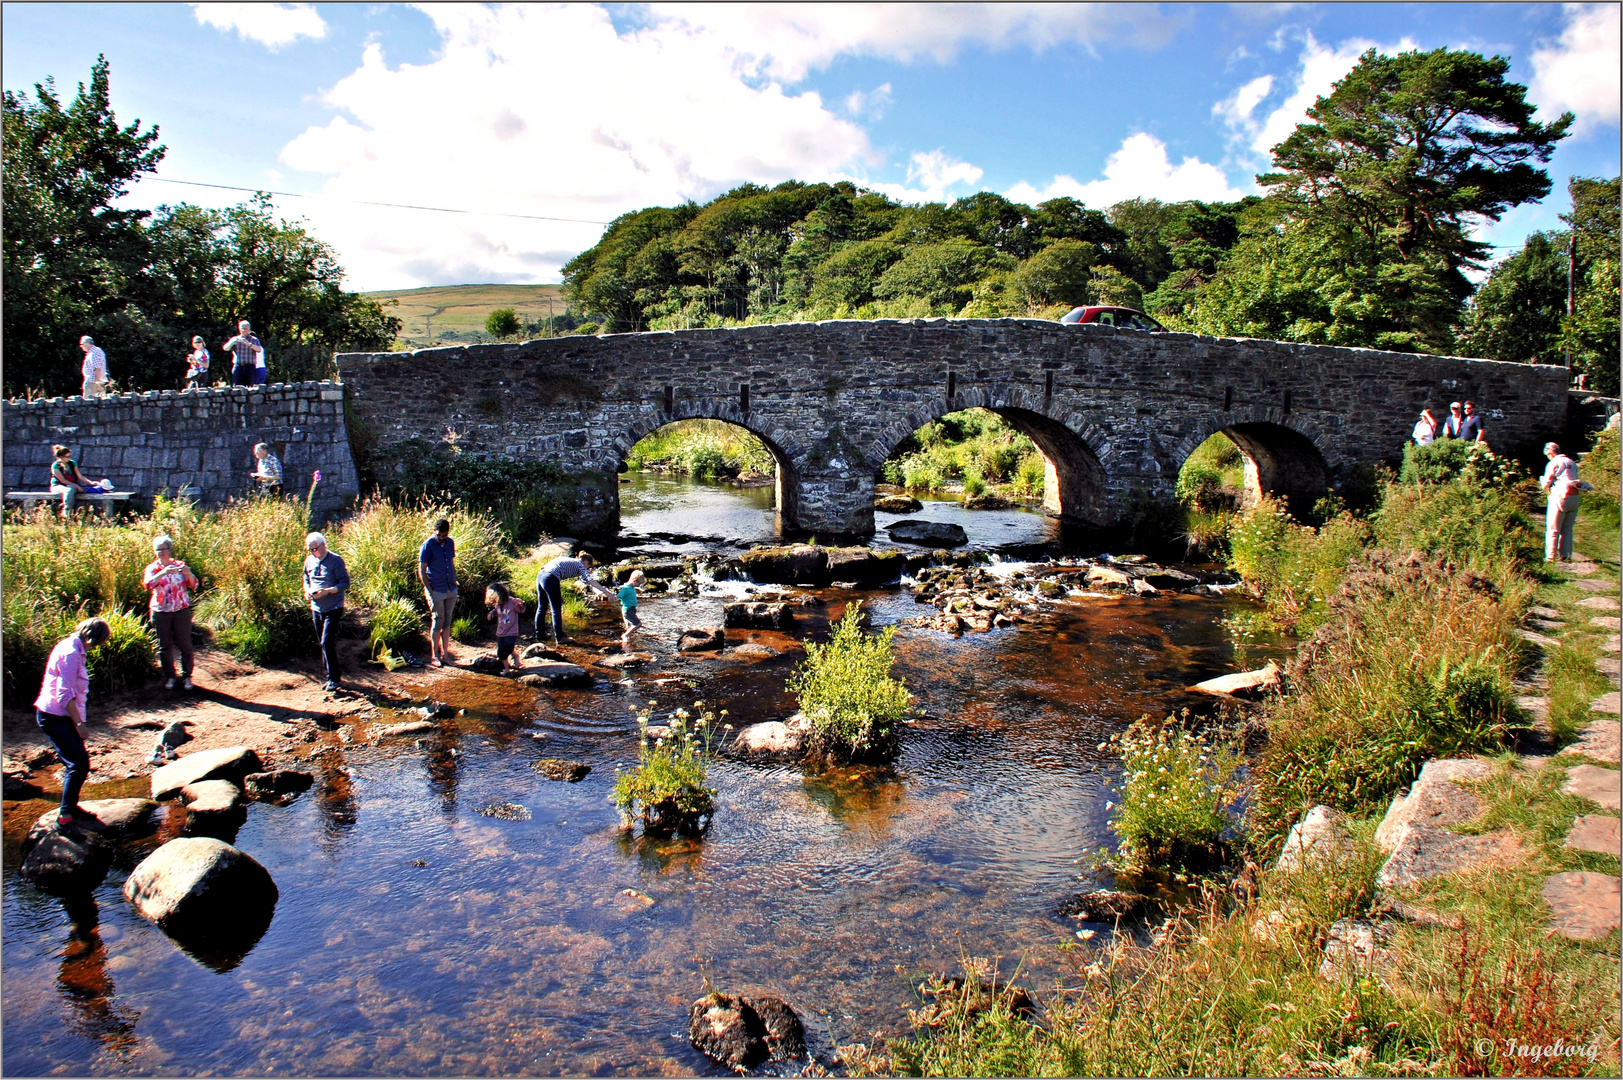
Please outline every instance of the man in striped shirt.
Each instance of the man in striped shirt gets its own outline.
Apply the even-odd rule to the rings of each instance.
[[[82,366],[82,396],[86,398],[99,398],[104,396],[107,379],[107,360],[103,350],[95,345],[91,336],[85,334],[80,341],[80,347],[85,356]]]

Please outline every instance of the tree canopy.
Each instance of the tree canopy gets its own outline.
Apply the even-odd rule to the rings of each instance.
[[[223,211],[182,205],[147,211],[115,207],[131,181],[156,169],[164,154],[156,126],[118,125],[111,104],[108,63],[100,56],[66,108],[49,79],[30,95],[5,91],[3,106],[3,235],[5,391],[69,392],[80,384],[78,338],[88,333],[107,350],[112,378],[131,390],[180,386],[191,336],[199,333],[216,350],[240,318],[249,318],[268,347],[273,367],[303,347],[388,348],[400,326],[378,303],[342,289],[343,271],[332,248],[297,224],[276,219],[267,196]]]

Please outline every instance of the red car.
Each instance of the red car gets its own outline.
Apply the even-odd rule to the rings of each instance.
[[[1144,313],[1131,308],[1110,306],[1081,306],[1073,309],[1059,320],[1063,324],[1097,323],[1119,327],[1156,332],[1164,332],[1166,328]]]

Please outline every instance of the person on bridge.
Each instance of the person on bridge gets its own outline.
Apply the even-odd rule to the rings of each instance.
[[[1461,432],[1464,419],[1461,402],[1455,401],[1450,404],[1450,414],[1445,420],[1439,437],[1457,439],[1463,438]]]
[[[562,581],[572,578],[579,578],[587,588],[613,600],[616,595],[595,581],[591,573],[595,560],[589,553],[581,552],[577,558],[557,557],[543,566],[536,579],[537,604],[535,616],[535,630],[538,641],[543,635],[544,622],[550,609],[555,643],[562,643],[569,640],[564,631],[563,616]]]
[[[1412,437],[1415,443],[1421,446],[1430,445],[1437,437],[1438,427],[1437,421],[1429,409],[1423,409],[1412,433]]]
[[[433,534],[422,543],[419,554],[419,575],[431,617],[429,638],[431,649],[430,667],[442,668],[449,654],[453,613],[458,595],[458,585],[454,568],[455,542],[450,536],[450,522],[443,516],[435,522]]]
[[[1549,441],[1543,449],[1549,463],[1540,481],[1541,488],[1547,492],[1546,561],[1570,561],[1573,555],[1574,529],[1582,491],[1587,485],[1580,480],[1578,466],[1574,460],[1562,453],[1558,444]]]
[[[106,356],[104,351],[94,343],[91,336],[85,335],[80,338],[80,347],[84,354],[82,366],[82,396],[86,398],[102,398],[105,394],[108,377]]]
[[[186,373],[184,390],[195,391],[206,387],[211,358],[209,351],[202,336],[198,335],[192,338],[192,351],[187,354],[188,369]]]
[[[233,354],[232,386],[252,386],[256,384],[258,366],[264,351],[261,341],[253,334],[250,321],[245,319],[238,322],[239,333],[225,342],[222,349]]]
[[[1465,441],[1486,443],[1484,423],[1473,401],[1465,401],[1463,405],[1464,417],[1461,424],[1459,437]]]

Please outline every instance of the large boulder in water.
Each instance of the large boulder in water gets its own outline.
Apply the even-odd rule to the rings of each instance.
[[[943,548],[960,546],[968,542],[967,534],[962,527],[952,523],[931,521],[920,519],[907,519],[887,526],[886,530],[893,541]]]
[[[224,779],[240,783],[245,775],[262,770],[262,764],[255,751],[244,745],[195,752],[154,770],[150,780],[153,799],[162,799],[177,793],[188,784],[207,779]]]
[[[819,584],[826,579],[827,549],[811,545],[793,545],[783,547],[754,549],[738,557],[741,567],[751,580],[759,584]]]
[[[150,800],[129,798],[85,801],[80,804],[80,812],[67,827],[58,824],[59,809],[55,808],[40,816],[23,840],[20,850],[24,857],[19,873],[26,879],[49,891],[63,893],[89,890],[98,886],[111,864],[114,844],[147,834],[155,827],[151,815],[157,804]]]
[[[223,942],[245,938],[256,939],[268,923],[280,893],[268,872],[256,860],[229,844],[208,837],[182,837],[165,843],[145,859],[131,873],[122,891],[140,915],[175,937],[198,942]]]
[[[724,626],[730,628],[785,630],[791,629],[794,622],[793,612],[786,604],[779,602],[744,601],[724,605]]]
[[[765,760],[798,758],[803,754],[806,737],[810,730],[810,723],[803,714],[798,713],[787,722],[772,721],[749,725],[738,732],[729,747],[734,754],[750,759]]]
[[[906,568],[906,557],[899,551],[878,551],[864,547],[829,549],[827,556],[827,574],[830,581],[854,583],[861,586],[876,586],[898,579]]]
[[[794,1010],[780,999],[768,996],[745,997],[713,992],[693,1003],[690,1012],[690,1040],[695,1047],[718,1062],[734,1069],[751,1068],[768,1060],[789,1061],[806,1055],[803,1025]]]

